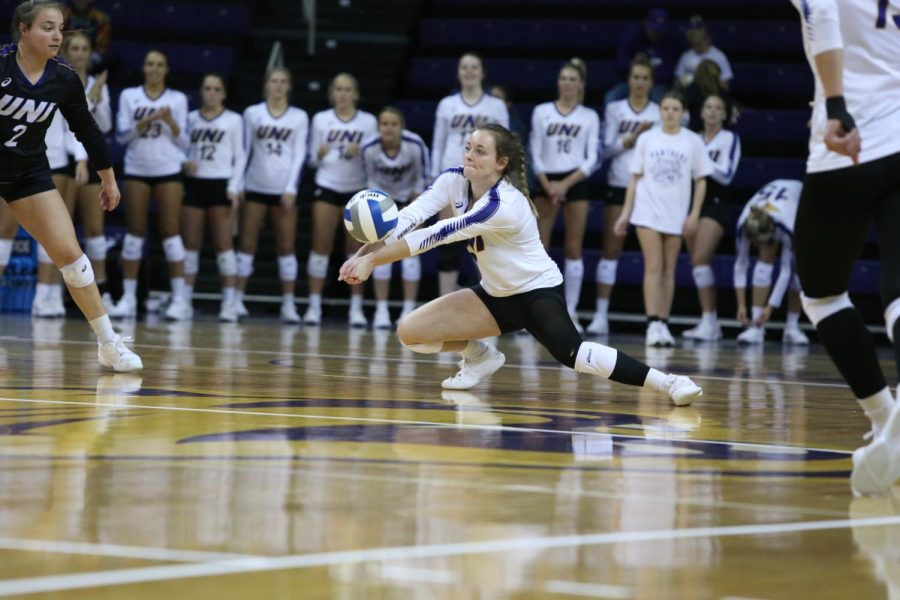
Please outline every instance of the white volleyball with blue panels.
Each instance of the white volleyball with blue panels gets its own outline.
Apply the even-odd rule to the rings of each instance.
[[[344,212],[344,224],[350,235],[360,242],[368,243],[380,241],[389,236],[397,226],[398,218],[398,209],[391,197],[385,192],[375,189],[365,189],[355,194],[346,205]]]

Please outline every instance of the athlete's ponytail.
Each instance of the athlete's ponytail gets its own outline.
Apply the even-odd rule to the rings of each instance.
[[[537,210],[530,196],[527,181],[527,159],[524,147],[518,135],[499,124],[493,123],[488,123],[478,127],[477,130],[488,131],[495,140],[497,158],[506,157],[508,161],[503,174],[510,182],[516,188],[523,194],[530,204],[533,214],[537,217]]]

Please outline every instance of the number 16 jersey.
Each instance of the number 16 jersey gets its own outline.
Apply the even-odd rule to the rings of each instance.
[[[250,156],[246,170],[244,187],[247,191],[270,195],[296,194],[302,166],[305,160],[309,123],[307,112],[290,105],[282,115],[276,117],[270,111],[266,102],[247,107],[243,114],[245,131]]]

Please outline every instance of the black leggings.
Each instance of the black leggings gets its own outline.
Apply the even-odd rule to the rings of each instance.
[[[551,288],[541,288],[507,297],[497,297],[489,295],[481,285],[471,288],[485,304],[497,323],[502,333],[507,333],[524,329],[536,338],[551,354],[558,361],[569,368],[574,368],[577,354],[583,339],[576,329],[568,312],[562,285]]]
[[[878,231],[882,301],[885,306],[900,296],[900,192],[900,153],[859,165],[837,170],[808,174],[805,179],[795,226],[795,252],[796,268],[804,294],[812,298],[820,298],[839,295],[847,291],[854,262],[860,255],[871,219],[875,219]]]

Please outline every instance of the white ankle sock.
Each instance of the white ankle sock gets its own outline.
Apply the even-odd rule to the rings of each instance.
[[[97,336],[99,342],[102,344],[110,342],[115,339],[116,335],[108,315],[104,313],[104,315],[88,322]]]
[[[799,322],[800,314],[797,312],[788,312],[786,318],[786,328],[795,329],[799,327]]]
[[[857,400],[872,423],[874,431],[876,435],[881,431],[890,415],[894,401],[889,389],[886,387],[875,394],[869,397]]]
[[[321,294],[310,294],[308,298],[308,304],[309,308],[321,310]]]
[[[702,321],[715,325],[717,322],[717,312],[703,312],[702,317]]]
[[[668,375],[656,369],[651,367],[644,382],[643,387],[657,391],[664,391],[665,383]]]
[[[596,298],[596,312],[602,316],[606,317],[608,313],[609,302],[609,298]]]
[[[350,311],[361,311],[363,308],[363,296],[360,294],[351,295],[351,300]]]
[[[388,305],[388,301],[386,300],[380,300],[376,301],[376,312],[377,312],[381,311],[386,312],[389,310]]]
[[[294,300],[295,298],[293,293],[282,293],[282,303],[283,305],[288,304],[294,304]]]
[[[236,291],[234,287],[223,287],[222,289],[223,303],[229,303],[233,302],[236,296]]]
[[[480,340],[469,340],[465,348],[460,353],[467,361],[476,361],[484,356],[485,353],[489,350],[489,346]]]
[[[126,296],[132,299],[136,299],[137,285],[138,283],[136,279],[123,279],[123,296]]]

